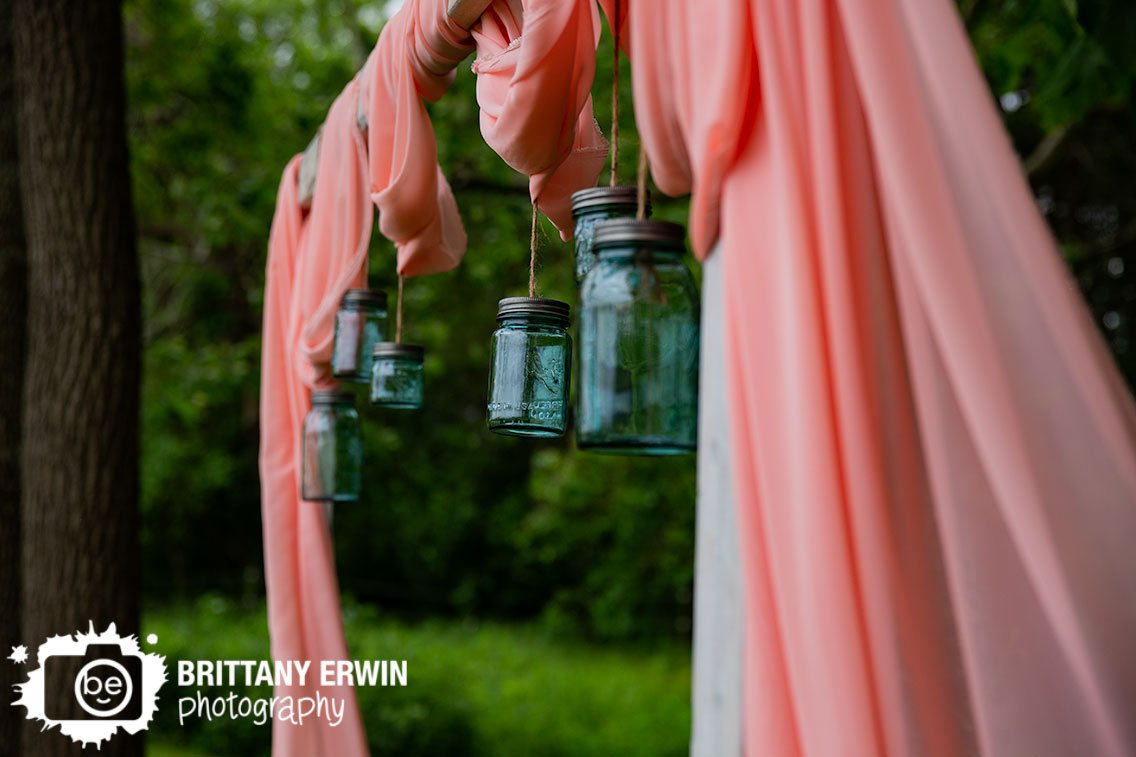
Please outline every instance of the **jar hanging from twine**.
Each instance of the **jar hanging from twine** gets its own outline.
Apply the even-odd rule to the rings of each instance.
[[[302,499],[329,502],[355,502],[360,498],[363,450],[359,417],[354,406],[354,394],[342,391],[313,391],[312,406],[304,420],[302,438]]]
[[[574,234],[575,275],[578,287],[597,260],[593,247],[593,236],[596,225],[603,221],[622,217],[635,218],[638,207],[638,188],[634,186],[611,186],[589,188],[575,192],[572,196],[572,214],[576,224]],[[650,215],[649,194],[645,206],[645,215]]]
[[[343,295],[336,317],[335,333],[332,363],[333,374],[337,380],[358,383],[370,382],[373,346],[385,338],[387,326],[387,295],[383,291],[368,289],[350,289]]]
[[[581,287],[579,321],[580,350],[576,423],[578,447],[598,453],[638,455],[664,455],[691,452],[696,448],[697,432],[699,345],[699,297],[691,273],[683,262],[685,232],[681,225],[662,221],[640,220],[608,220],[596,225],[594,246],[598,258]]]
[[[500,300],[497,317],[498,326],[492,338],[488,404],[488,426],[494,433],[530,437],[559,437],[565,433],[569,391],[572,345],[568,332],[569,304],[560,301],[536,297],[513,297]]]
[[[393,342],[381,342],[373,346],[373,358],[370,399],[372,405],[394,409],[418,409],[423,405],[424,389],[424,350],[423,346]]]

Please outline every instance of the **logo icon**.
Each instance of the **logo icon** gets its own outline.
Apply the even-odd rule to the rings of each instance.
[[[128,733],[136,733],[147,728],[156,709],[158,691],[166,679],[165,659],[160,655],[142,653],[134,636],[120,637],[113,623],[103,633],[95,633],[92,623],[87,633],[51,637],[39,647],[36,657],[41,666],[29,673],[28,681],[16,687],[21,696],[14,704],[25,707],[29,719],[42,720],[46,728],[55,727],[84,746],[108,740],[121,728]]]

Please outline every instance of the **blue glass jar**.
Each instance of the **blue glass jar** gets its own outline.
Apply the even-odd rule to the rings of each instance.
[[[384,291],[366,289],[350,289],[343,296],[336,316],[335,337],[332,361],[333,374],[337,380],[358,383],[368,383],[370,379],[372,350],[374,345],[383,339],[386,331],[387,309],[387,297]]]
[[[623,217],[633,218],[637,215],[638,201],[638,191],[636,186],[618,186],[614,187],[597,187],[577,191],[572,196],[572,214],[575,221],[574,242],[576,284],[580,285],[596,260],[593,248],[593,235],[596,224],[605,220]],[[646,211],[650,215],[649,195]]]
[[[695,450],[697,437],[699,318],[698,293],[691,274],[683,262],[685,231],[679,224],[646,220],[610,220],[597,225],[594,242],[598,260],[585,279],[580,296],[579,328],[580,344],[576,425],[578,447],[589,451],[613,454],[654,455],[680,454]]]
[[[381,342],[374,345],[370,400],[374,406],[396,409],[418,409],[423,405],[424,385],[424,372],[423,368],[424,350],[423,346],[394,342]]]
[[[544,298],[514,297],[500,300],[497,317],[498,327],[492,338],[488,404],[488,427],[498,434],[531,437],[559,437],[565,433],[569,391],[572,344],[568,333],[569,307],[567,303]]]
[[[302,437],[302,497],[306,500],[333,502],[355,502],[360,498],[363,450],[359,417],[354,407],[354,394],[341,391],[314,391],[312,395],[312,407],[304,421]]]

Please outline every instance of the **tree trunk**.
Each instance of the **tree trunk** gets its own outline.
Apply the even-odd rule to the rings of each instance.
[[[37,645],[49,636],[117,624],[119,630],[137,634],[139,622],[138,469],[138,420],[140,353],[139,283],[126,142],[124,66],[121,0],[16,0],[13,29],[19,111],[19,151],[28,265],[28,335],[24,398],[22,466],[23,566],[23,638]],[[22,735],[24,755],[89,755],[54,729],[43,733],[30,720]],[[99,755],[141,755],[142,738],[120,732],[100,748]],[[71,691],[47,691],[46,696],[61,703],[73,696]]]
[[[7,365],[0,372],[0,657],[6,656],[11,648],[21,643],[20,612],[20,425],[24,368],[26,313],[26,260],[19,186],[14,84],[12,76],[12,0],[0,0],[0,354]],[[11,710],[0,717],[0,757],[17,757],[20,753],[20,721]],[[12,700],[13,686],[23,680],[23,669],[0,658],[0,709]]]

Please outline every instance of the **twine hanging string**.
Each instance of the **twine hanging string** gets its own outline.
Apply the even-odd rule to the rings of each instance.
[[[403,315],[403,301],[404,279],[403,275],[399,274],[398,279],[397,310],[396,308],[396,326],[395,343],[401,343]]]
[[[538,212],[535,200],[532,204],[532,220],[530,246],[529,288],[529,297],[536,297],[536,263],[538,235]]]
[[[646,217],[647,189],[648,161],[645,149],[640,142],[638,161],[637,180],[637,213],[636,218],[643,221]]]
[[[611,146],[611,172],[609,186],[617,186],[617,173],[619,153],[619,123],[618,118],[619,110],[620,72],[619,45],[619,36],[621,9],[619,0],[615,0],[614,5],[612,24],[613,38],[613,70],[612,103]]]

